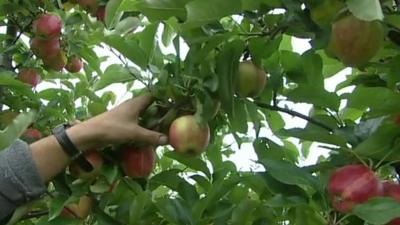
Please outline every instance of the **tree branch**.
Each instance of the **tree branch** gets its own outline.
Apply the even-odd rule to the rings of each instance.
[[[7,38],[4,43],[5,45],[4,47],[12,46],[13,39],[17,36],[17,28],[12,21],[8,20],[7,25],[6,36]],[[12,55],[11,55],[8,53],[4,54],[2,54],[2,59],[0,62],[0,67],[2,67],[6,70],[11,70],[13,69],[12,62]],[[0,112],[3,108],[3,104],[1,104],[1,102],[3,102],[2,98],[4,97],[4,91],[2,87],[0,87]]]
[[[5,47],[12,46],[14,40],[17,35],[17,28],[13,22],[9,20],[7,26],[6,34],[7,38],[4,43],[5,43]],[[1,67],[2,66],[7,70],[12,70],[12,55],[11,55],[8,53],[3,55],[3,59],[1,63]]]
[[[295,111],[289,109],[278,107],[280,106],[275,106],[260,102],[254,102],[256,105],[262,108],[268,109],[270,110],[282,112],[296,117],[300,118],[320,127],[330,132],[333,132],[334,130],[334,129],[323,123],[310,117]]]

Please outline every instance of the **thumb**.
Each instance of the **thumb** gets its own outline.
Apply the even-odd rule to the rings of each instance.
[[[168,137],[165,135],[161,133],[157,132],[138,126],[137,128],[137,132],[136,139],[153,145],[166,145],[168,142]]]

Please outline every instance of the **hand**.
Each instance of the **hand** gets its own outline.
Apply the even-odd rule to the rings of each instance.
[[[85,148],[100,147],[111,144],[119,144],[131,142],[137,142],[149,144],[157,146],[158,145],[166,145],[169,139],[163,134],[150,130],[144,128],[138,125],[139,117],[152,102],[151,96],[145,95],[127,101],[119,105],[115,108],[111,110],[82,123],[77,124],[68,130],[68,134],[73,136],[82,135],[86,136],[85,141],[86,139],[87,144],[81,143]],[[72,137],[70,138],[74,139],[76,138]]]

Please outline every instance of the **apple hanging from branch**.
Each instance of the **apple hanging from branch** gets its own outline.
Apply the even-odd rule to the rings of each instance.
[[[210,137],[210,130],[208,124],[200,124],[193,115],[186,115],[178,118],[173,121],[169,129],[169,141],[172,147],[179,153],[190,155],[197,155],[201,153],[205,150],[209,143]]]
[[[98,151],[94,150],[90,150],[90,151],[84,153],[84,156],[87,161],[92,165],[93,169],[92,171],[88,172],[84,171],[79,165],[77,162],[74,162],[70,165],[69,170],[71,174],[72,175],[79,178],[84,179],[92,179],[98,176],[101,172],[102,167],[104,163],[103,157],[101,155]]]
[[[148,146],[137,147],[133,145],[128,145],[123,148],[121,158],[121,166],[125,174],[126,175],[133,178],[145,178],[149,176],[153,170],[155,166],[155,154],[154,147],[147,145]]]
[[[332,203],[333,207],[340,212],[345,213],[351,212],[355,205],[366,202],[371,198],[378,196],[382,193],[382,185],[376,176],[374,172],[367,167],[363,165],[348,165],[338,169],[334,172],[330,178],[328,186],[328,190]]]
[[[259,95],[263,90],[266,84],[267,80],[267,76],[264,70],[263,70],[259,68],[250,61],[239,62],[239,67],[238,78],[236,86],[236,93],[241,97],[255,97]]]
[[[18,74],[18,79],[27,84],[28,84],[34,88],[35,87],[41,82],[41,77],[37,70],[32,68],[24,68],[23,70],[22,68]]]
[[[60,215],[63,217],[69,218],[86,219],[90,213],[93,207],[93,199],[88,196],[84,196],[80,197],[79,202],[77,203],[68,204],[63,210]]]

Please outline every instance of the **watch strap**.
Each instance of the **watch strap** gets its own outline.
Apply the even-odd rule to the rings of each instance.
[[[88,162],[82,153],[75,145],[71,140],[67,134],[65,130],[71,126],[68,124],[61,124],[53,129],[53,134],[62,148],[72,160],[77,162],[78,164],[84,171],[89,172],[93,170],[93,166]]]

